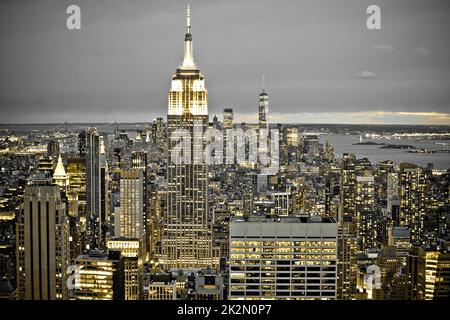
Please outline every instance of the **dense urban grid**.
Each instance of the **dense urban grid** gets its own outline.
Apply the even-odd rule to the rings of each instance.
[[[148,124],[133,125],[116,123],[88,127],[70,123],[18,131],[13,126],[0,132],[0,299],[53,300],[121,300],[316,299],[359,300],[370,299],[428,300],[450,298],[450,205],[449,194],[450,170],[434,169],[432,163],[425,167],[407,161],[410,154],[432,152],[408,145],[378,143],[368,137],[382,134],[420,136],[430,139],[450,137],[448,128],[435,128],[434,133],[415,131],[406,127],[389,127],[383,134],[370,127],[325,126],[313,133],[304,125],[270,123],[269,95],[264,86],[255,106],[258,116],[258,123],[235,123],[232,108],[224,108],[221,122],[216,115],[210,123],[208,112],[208,98],[204,77],[194,62],[189,8],[188,8],[184,58],[173,76],[168,98],[167,122],[161,117]],[[270,129],[278,130],[279,156],[276,173],[266,173],[260,164],[249,159],[237,164],[234,155],[224,149],[230,142],[230,135],[224,135],[222,147],[212,152],[224,159],[222,164],[178,162],[172,151],[180,140],[172,139],[181,129],[190,134],[213,129],[223,132],[239,129],[255,131],[260,139]],[[377,145],[385,149],[397,149],[405,155],[405,162],[395,162],[388,159],[374,163],[350,153],[335,154],[334,146],[326,140],[337,130],[361,136],[358,145]],[[188,148],[205,147],[207,142],[201,139]],[[196,156],[189,151],[187,158]],[[242,147],[250,149],[250,142]]]

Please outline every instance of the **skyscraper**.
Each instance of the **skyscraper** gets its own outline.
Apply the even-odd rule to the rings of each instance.
[[[354,218],[355,214],[356,186],[356,168],[355,170],[356,158],[354,154],[344,153],[341,165],[341,182],[340,186],[341,188],[340,195],[342,207],[342,213],[344,217]]]
[[[415,244],[420,244],[424,229],[424,219],[426,207],[426,198],[427,178],[422,168],[416,165],[407,163],[400,163],[400,226],[410,227],[411,235],[411,241]]]
[[[44,300],[67,299],[66,270],[69,263],[69,226],[66,214],[66,205],[62,200],[59,186],[53,184],[50,179],[41,178],[32,180],[26,188],[23,202],[17,222],[17,263],[18,293],[19,299],[34,300]]]
[[[167,203],[168,207],[165,218],[165,227],[162,242],[162,251],[163,265],[168,268],[203,268],[211,265],[211,238],[208,223],[208,196],[207,192],[208,180],[208,166],[201,160],[195,158],[196,148],[204,148],[205,141],[193,141],[194,132],[202,132],[208,127],[208,99],[204,76],[200,72],[194,62],[190,18],[190,10],[188,6],[187,15],[187,26],[184,45],[184,58],[173,77],[168,100],[168,161],[167,176],[168,186]],[[186,131],[190,136],[182,138],[191,140],[190,147],[189,161],[178,161],[171,152],[179,142],[174,137],[181,137],[175,132],[181,129]]]
[[[394,171],[392,171],[387,173],[387,188],[386,192],[387,204],[387,210],[391,215],[392,219],[395,220],[393,215],[394,213],[393,206],[398,199],[399,187],[399,177],[398,172]]]
[[[144,211],[143,172],[139,169],[122,169],[120,172],[120,206],[119,215],[115,220],[115,237],[139,239],[143,238],[144,229],[144,225],[143,221],[144,217]]]
[[[267,94],[265,89],[264,78],[263,79],[263,86],[262,91],[259,96],[259,103],[258,101],[259,109],[258,117],[259,123],[259,130],[264,129],[268,130],[268,118],[267,120],[269,104],[268,98],[268,94]]]
[[[337,253],[338,257],[337,268],[337,300],[351,300],[355,299],[357,278],[357,240],[356,236],[351,228],[352,227],[350,223],[341,222],[338,226],[338,246]]]
[[[375,184],[373,176],[357,176],[356,183],[356,226],[359,249],[362,251],[369,248],[374,248],[376,244],[376,226],[377,220],[375,214],[375,190],[374,186]]]
[[[143,266],[142,251],[142,241],[136,239],[117,238],[119,239],[111,239],[107,241],[108,250],[120,251],[124,261],[124,294],[125,300],[139,300],[141,296],[142,286],[142,271]]]
[[[156,146],[161,153],[165,151],[166,147],[166,139],[164,122],[162,117],[158,117],[154,123],[154,135],[155,133],[154,141],[156,145]]]
[[[286,133],[286,141],[287,145],[297,147],[299,144],[299,135],[298,128],[296,127],[290,127],[292,128],[287,128]]]
[[[234,135],[230,134],[232,129],[234,128],[234,120],[233,109],[229,108],[225,108],[223,111],[223,129],[224,149],[223,153],[225,156],[225,164],[232,164],[234,161],[235,150],[234,139]],[[228,152],[227,154],[227,148],[231,150],[232,148],[233,152]],[[227,145],[230,144],[230,146]]]
[[[67,173],[69,180],[68,196],[69,204],[69,214],[76,216],[81,215],[85,220],[86,196],[86,160],[79,158],[68,158],[67,161]]]
[[[105,248],[106,242],[105,236],[107,219],[107,179],[108,173],[106,165],[104,148],[102,148],[101,138],[96,128],[90,128],[86,135],[86,214],[89,227],[89,241],[90,249],[101,248]]]
[[[149,218],[148,214],[149,208],[148,192],[147,185],[148,181],[147,170],[147,163],[148,155],[146,151],[132,151],[132,169],[141,169],[143,177],[141,181],[142,183],[142,194],[143,216],[143,234],[145,234],[145,241],[146,251],[149,252],[150,250],[150,242],[148,230],[148,224]]]
[[[83,158],[86,156],[86,148],[87,150],[86,140],[87,136],[86,131],[84,131],[84,130],[80,132],[78,136],[78,152],[80,157]]]

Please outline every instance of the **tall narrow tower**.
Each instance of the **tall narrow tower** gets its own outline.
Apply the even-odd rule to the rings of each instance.
[[[18,293],[19,299],[32,300],[64,300],[68,298],[68,294],[66,282],[67,277],[66,270],[69,264],[69,224],[66,214],[66,205],[61,196],[60,187],[52,183],[51,179],[47,177],[38,176],[32,177],[25,189],[23,201],[18,217],[17,226],[17,265]]]
[[[259,107],[259,130],[264,129],[268,130],[268,118],[267,120],[268,114],[268,110],[269,106],[268,95],[266,92],[265,87],[265,76],[263,76],[263,84],[262,91],[259,96],[259,103],[258,101]]]
[[[86,135],[86,218],[88,222],[89,240],[90,249],[104,249],[106,246],[106,238],[108,203],[107,196],[108,172],[105,151],[101,136],[96,128],[90,128]]]
[[[168,160],[167,179],[168,183],[167,204],[167,210],[165,216],[165,226],[162,241],[163,264],[167,269],[176,268],[194,269],[209,267],[212,262],[210,230],[208,226],[208,197],[207,193],[208,179],[208,167],[203,161],[194,161],[194,149],[200,147],[204,148],[205,140],[194,141],[194,131],[203,132],[208,126],[207,91],[205,87],[204,77],[194,63],[190,17],[190,10],[188,6],[187,13],[187,23],[184,46],[184,59],[173,76],[168,98]],[[176,161],[170,153],[179,142],[171,139],[175,130],[183,130],[190,135],[182,138],[191,140],[190,163]]]

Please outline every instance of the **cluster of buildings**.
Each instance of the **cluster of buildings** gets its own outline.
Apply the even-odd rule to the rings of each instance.
[[[396,163],[388,160],[373,164],[366,158],[358,159],[351,153],[336,159],[332,145],[320,143],[318,136],[304,133],[298,125],[269,125],[269,97],[264,87],[258,98],[258,124],[235,123],[232,108],[224,109],[221,123],[216,116],[209,122],[207,91],[204,78],[193,59],[190,13],[188,8],[183,61],[173,76],[169,93],[167,122],[159,118],[132,137],[116,124],[112,132],[102,131],[102,127],[45,134],[46,147],[41,147],[43,136],[32,131],[30,140],[16,137],[0,141],[5,147],[0,158],[0,299],[53,300],[131,300],[312,299],[335,300],[386,299],[448,299],[450,290],[450,206],[449,193],[450,171],[440,172],[408,163]],[[178,130],[191,133],[209,128],[224,130],[252,128],[261,135],[271,129],[279,129],[279,165],[276,174],[265,173],[258,164],[250,161],[238,164],[227,158],[224,165],[177,161],[171,151],[179,145]],[[193,143],[192,148],[207,146],[205,139]],[[20,148],[26,152],[11,152],[10,148]]]

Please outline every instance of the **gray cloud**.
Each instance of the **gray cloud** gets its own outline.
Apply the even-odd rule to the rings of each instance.
[[[241,114],[253,114],[257,109],[257,96],[261,89],[261,76],[265,73],[270,100],[270,110],[288,114],[323,112],[360,112],[372,110],[446,112],[450,104],[450,45],[446,40],[450,29],[448,0],[377,0],[382,12],[382,30],[370,31],[365,27],[366,9],[372,0],[318,0],[314,1],[264,0],[192,0],[191,4],[195,59],[205,77],[209,95],[210,114],[221,114],[223,107],[232,107]],[[157,116],[165,116],[167,111],[167,95],[171,77],[182,58],[186,1],[164,0],[115,0],[77,1],[82,11],[82,31],[69,31],[65,29],[66,7],[74,1],[67,0],[13,1],[0,1],[0,38],[2,45],[0,52],[0,122],[27,122],[53,120],[82,121],[87,118],[97,121],[150,121]],[[359,70],[365,79],[364,70],[378,73],[375,81],[363,81],[354,74]],[[432,52],[433,59],[424,59],[424,52]]]
[[[414,53],[420,54],[418,55],[428,56],[430,55],[430,51],[427,49],[421,46],[417,47],[412,50]]]
[[[381,45],[376,45],[372,46],[372,49],[378,50],[389,51],[395,51],[397,50],[395,46],[394,45],[384,44],[379,44]]]
[[[376,74],[374,72],[370,71],[366,71],[368,70],[360,72],[357,75],[358,78],[363,79],[374,79],[376,78]]]

